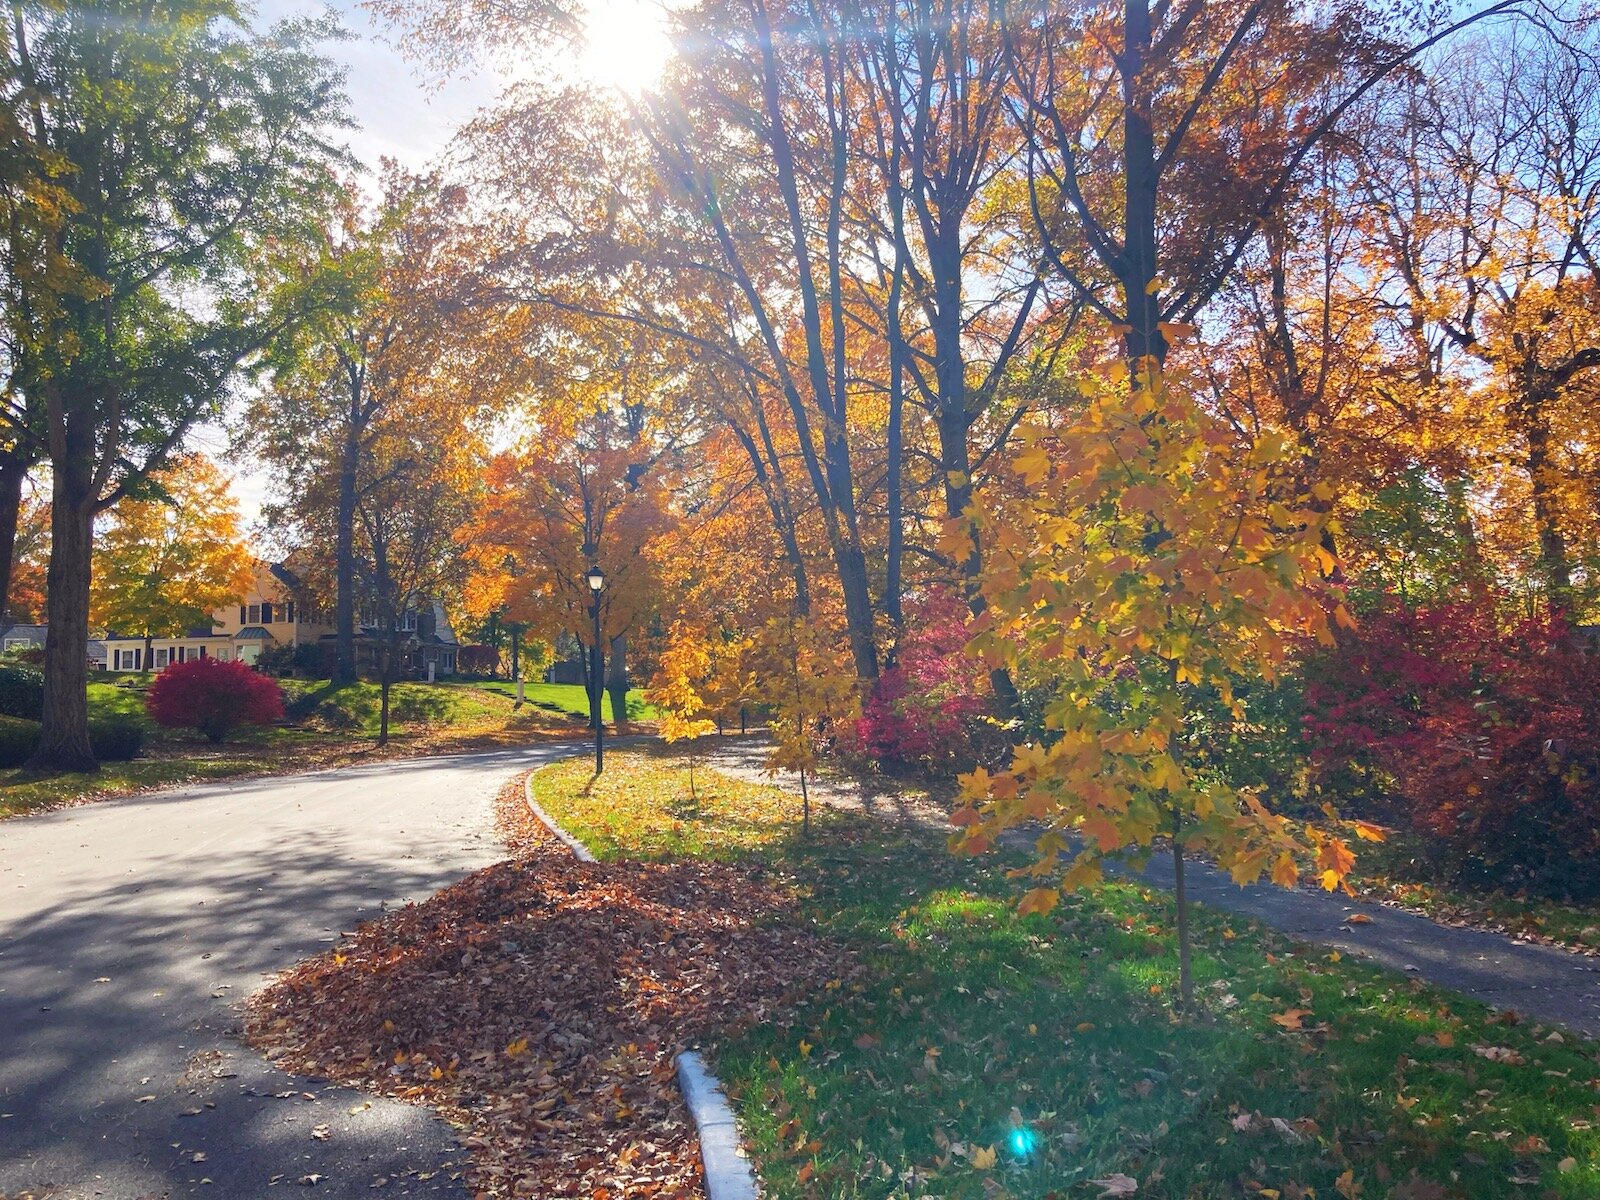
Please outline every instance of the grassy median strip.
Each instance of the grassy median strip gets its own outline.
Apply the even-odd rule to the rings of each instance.
[[[797,796],[697,769],[693,796],[681,761],[655,752],[613,753],[598,781],[586,762],[559,764],[534,775],[535,798],[602,858],[693,858],[759,865],[800,896],[800,916],[853,952],[864,970],[856,981],[816,994],[791,1029],[751,1029],[718,1046],[717,1072],[732,1091],[772,1197],[1136,1195],[1140,1197],[1406,1198],[1593,1196],[1600,1187],[1600,1072],[1594,1046],[1407,979],[1299,945],[1249,922],[1202,911],[1197,939],[1205,1014],[1179,1021],[1167,990],[1176,973],[1169,898],[1132,884],[1108,884],[1044,917],[1016,918],[1001,863],[957,860],[925,832],[826,811],[802,838]]]

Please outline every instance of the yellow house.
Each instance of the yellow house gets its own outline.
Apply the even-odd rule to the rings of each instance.
[[[267,648],[313,644],[332,636],[333,629],[320,612],[309,611],[301,599],[305,592],[299,580],[283,564],[259,564],[251,590],[236,603],[213,612],[211,629],[194,629],[182,636],[152,639],[149,649],[150,662],[145,661],[146,639],[109,634],[105,640],[108,669],[115,671],[159,670],[172,663],[207,657],[256,663]]]

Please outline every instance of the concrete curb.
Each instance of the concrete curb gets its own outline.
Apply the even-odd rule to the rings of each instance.
[[[706,1191],[710,1200],[757,1200],[759,1193],[753,1169],[741,1154],[736,1120],[719,1082],[708,1069],[697,1051],[687,1050],[679,1054],[676,1061],[678,1082],[695,1125],[700,1143]],[[596,863],[595,857],[583,843],[566,831],[532,798],[531,770],[525,781],[525,798],[531,812],[582,862]]]
[[[533,798],[531,786],[532,770],[525,779],[525,796],[527,804],[532,812],[558,840],[565,844],[579,861],[587,863],[596,863],[596,858],[585,845],[562,828]]]
[[[747,1160],[740,1155],[738,1131],[734,1116],[719,1083],[706,1067],[698,1052],[688,1049],[677,1057],[677,1077],[698,1132],[704,1169],[706,1190],[710,1200],[755,1200],[758,1195],[754,1174]]]

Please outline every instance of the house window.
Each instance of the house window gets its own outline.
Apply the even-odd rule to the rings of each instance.
[[[401,630],[410,632],[416,630],[418,626],[418,619],[415,611],[408,610],[401,618],[400,626]]]
[[[160,668],[168,665],[170,651],[164,647],[153,650],[153,667]]]
[[[253,604],[248,606],[248,615],[247,624],[254,625],[261,623],[261,614],[262,606],[259,604]]]
[[[6,638],[3,648],[7,651],[26,648],[33,644],[29,639],[21,638]]]
[[[117,650],[115,654],[117,670],[137,671],[140,667],[140,660],[141,650]]]

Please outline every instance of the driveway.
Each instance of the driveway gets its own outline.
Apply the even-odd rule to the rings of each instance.
[[[327,1197],[463,1196],[453,1132],[424,1109],[277,1072],[234,1040],[240,1003],[275,973],[335,942],[342,931],[505,856],[492,827],[492,797],[512,774],[572,751],[551,745],[408,761],[183,789],[0,823],[0,1196],[145,1198],[201,1196],[235,1200],[289,1193]]]

